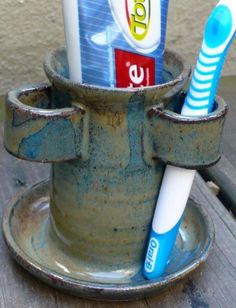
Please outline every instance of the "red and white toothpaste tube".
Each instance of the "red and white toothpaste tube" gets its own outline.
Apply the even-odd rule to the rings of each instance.
[[[62,0],[65,26],[65,30],[70,76],[71,79],[78,82],[110,87],[133,87],[148,86],[162,83],[163,59],[165,40],[167,14],[168,8],[168,0],[101,0],[97,1],[91,0]]]

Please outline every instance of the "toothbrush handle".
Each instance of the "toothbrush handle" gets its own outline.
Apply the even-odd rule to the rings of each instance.
[[[182,219],[176,224],[176,226],[168,232],[164,234],[158,234],[152,229],[151,233],[145,261],[144,266],[144,274],[145,278],[149,279],[153,279],[160,276],[164,271],[166,267],[168,260],[170,254],[173,248],[179,229]]]
[[[203,41],[197,63],[186,99],[181,114],[189,116],[196,116],[205,115],[213,109],[215,95],[224,61],[231,43],[235,35],[236,29],[236,6],[235,1],[225,0],[221,0],[213,11],[208,20],[205,29]],[[159,195],[152,225],[151,235],[145,261],[143,275],[150,280],[159,277],[164,271],[168,261],[169,256],[174,245],[187,201],[195,174],[195,170],[189,170],[167,166],[163,179]]]
[[[165,172],[162,182],[153,219],[151,233],[143,271],[144,278],[153,279],[162,275],[166,266],[172,249],[176,240],[183,215],[195,175],[195,170],[189,170],[172,166],[167,166]]]

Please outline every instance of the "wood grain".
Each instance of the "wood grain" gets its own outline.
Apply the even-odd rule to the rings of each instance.
[[[236,76],[230,76],[221,78],[218,94],[224,98],[229,107],[229,110],[226,119],[222,140],[222,157],[218,164],[202,172],[203,177],[207,180],[210,179],[214,181],[220,188],[220,192],[219,197],[227,208],[229,208],[236,216]]]

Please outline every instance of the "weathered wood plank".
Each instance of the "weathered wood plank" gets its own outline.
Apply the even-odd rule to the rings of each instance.
[[[223,97],[229,106],[229,111],[227,115],[222,141],[222,158],[217,165],[207,169],[201,173],[205,179],[210,179],[214,181],[220,188],[220,192],[219,197],[223,202],[225,206],[232,210],[235,215],[236,213],[236,119],[236,76],[231,76],[229,77],[223,77],[221,80],[218,93]]]
[[[236,116],[236,76],[227,76],[229,77],[225,77],[221,78],[221,80],[218,93],[219,93],[219,95],[223,97],[227,103],[229,107],[229,112],[228,112],[223,135],[222,149],[225,156],[232,164],[236,170],[236,120],[235,122]]]
[[[161,297],[161,307],[185,307],[188,302],[191,307],[226,307],[233,308],[236,300],[236,294],[234,289],[236,285],[236,234],[236,222],[230,214],[212,192],[208,188],[205,183],[199,175],[197,175],[192,190],[191,195],[194,200],[206,208],[214,222],[216,235],[214,247],[206,263],[200,267],[197,271],[190,276],[186,283],[179,284],[179,290],[174,292],[168,291],[165,296]],[[147,299],[149,306],[154,308],[158,302],[158,298],[149,298]]]

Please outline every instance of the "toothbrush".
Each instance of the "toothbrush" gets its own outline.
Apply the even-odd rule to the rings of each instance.
[[[81,61],[81,53],[80,44],[79,31],[80,33],[79,26],[79,15],[78,0],[62,0],[63,15],[64,21],[65,30],[65,34],[67,49],[67,54],[69,67],[70,79],[73,81],[81,83],[82,82]]]
[[[228,50],[232,42],[236,32],[236,0],[221,0],[214,9],[207,21],[205,28],[202,45],[194,72],[181,114],[185,116],[200,116],[206,114],[212,110],[214,103],[214,98],[216,93],[221,72]],[[149,279],[153,279],[157,278],[163,274],[165,270],[179,230],[185,208],[190,192],[196,171],[171,166],[167,166],[162,183],[152,224],[152,228],[146,255],[143,272],[145,278]]]

